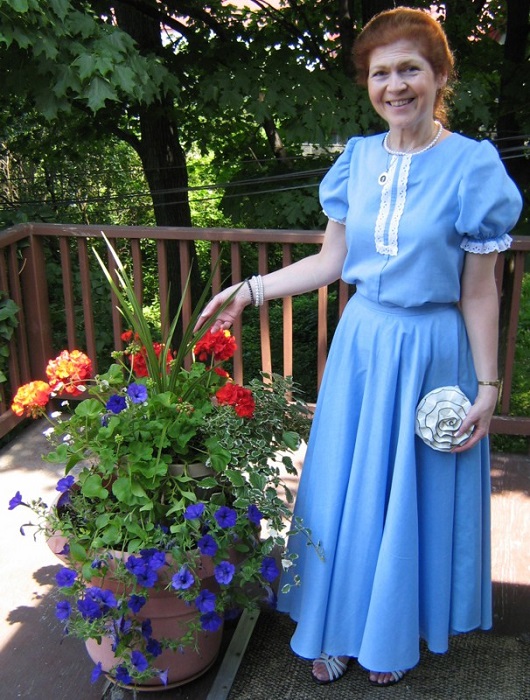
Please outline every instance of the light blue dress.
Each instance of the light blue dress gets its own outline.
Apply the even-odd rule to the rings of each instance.
[[[458,385],[472,402],[477,393],[477,382],[463,319],[457,305],[465,254],[507,250],[521,207],[521,198],[492,145],[452,134],[432,149],[414,156],[390,157],[382,147],[383,135],[351,139],[320,185],[321,204],[329,218],[345,223],[348,250],[341,277],[358,288],[340,320],[329,354],[299,487],[295,512],[323,548],[324,562],[301,534],[292,537],[288,548],[299,556],[295,567],[302,584],[279,596],[279,608],[298,622],[291,644],[296,653],[308,659],[321,654],[355,656],[364,667],[376,671],[406,670],[418,664],[420,637],[435,652],[447,652],[449,635],[492,626],[490,555],[490,505],[489,448],[487,439],[459,455],[435,451],[414,434],[415,409],[426,392],[443,385]],[[292,581],[290,569],[281,584]]]

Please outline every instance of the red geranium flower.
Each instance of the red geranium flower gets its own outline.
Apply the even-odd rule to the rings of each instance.
[[[222,362],[231,358],[234,354],[237,347],[235,339],[231,334],[229,330],[220,330],[215,333],[209,332],[204,335],[196,344],[193,351],[197,359],[202,362],[207,362],[210,357],[216,362]]]
[[[38,380],[24,385],[19,388],[12,402],[11,408],[16,415],[35,418],[42,414],[42,410],[48,402],[52,390],[48,383]]]
[[[74,350],[70,352],[64,349],[57,358],[49,361],[45,371],[52,391],[64,391],[74,396],[80,395],[85,389],[83,383],[92,376],[92,363],[89,357],[79,350]]]
[[[220,405],[231,405],[239,417],[252,418],[254,414],[255,406],[255,402],[251,391],[239,385],[232,383],[227,383],[216,392],[216,397]]]

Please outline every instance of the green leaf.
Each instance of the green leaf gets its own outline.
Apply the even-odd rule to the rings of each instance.
[[[100,77],[96,76],[92,81],[87,92],[87,99],[89,107],[94,113],[105,106],[106,100],[118,101],[118,96],[116,90],[111,86],[109,82]]]
[[[244,486],[246,482],[243,476],[239,472],[232,470],[227,469],[226,474],[230,480],[232,484],[236,487],[240,487]]]
[[[102,478],[97,474],[91,474],[82,482],[81,491],[86,498],[97,498],[104,499],[108,497],[108,490],[102,486]]]
[[[86,561],[87,555],[85,548],[78,542],[73,540],[68,544],[70,545],[69,554],[74,560],[79,562]]]

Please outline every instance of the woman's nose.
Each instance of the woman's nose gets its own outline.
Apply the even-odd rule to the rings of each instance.
[[[388,89],[394,91],[399,91],[406,87],[405,81],[401,75],[397,72],[391,72],[389,78],[388,85]]]

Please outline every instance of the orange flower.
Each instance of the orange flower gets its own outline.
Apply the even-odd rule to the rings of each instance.
[[[12,402],[11,408],[17,416],[22,416],[36,418],[43,413],[44,408],[48,402],[52,390],[48,383],[38,380],[24,385],[19,388]]]
[[[74,396],[78,396],[85,390],[83,385],[85,381],[91,377],[92,373],[92,363],[89,357],[79,350],[68,351],[64,349],[55,360],[50,360],[46,369],[46,373],[48,378],[51,389],[59,392],[64,391]]]
[[[193,351],[197,359],[202,362],[206,362],[210,356],[216,362],[223,362],[233,356],[237,347],[235,339],[228,330],[220,330],[215,333],[208,332],[196,344]]]
[[[227,383],[216,392],[216,397],[220,405],[231,405],[239,417],[252,418],[254,414],[255,406],[255,402],[251,390],[236,384],[231,383]]]

